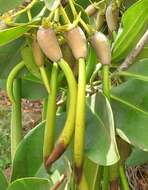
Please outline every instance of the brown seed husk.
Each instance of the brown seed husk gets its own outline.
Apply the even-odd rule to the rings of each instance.
[[[109,31],[112,32],[117,30],[119,17],[119,10],[118,9],[114,10],[112,10],[112,5],[109,5],[106,10],[106,20],[108,27]]]
[[[58,61],[63,57],[62,54],[57,38],[55,33],[52,29],[48,28],[49,29],[41,28],[40,28],[37,33],[37,39],[40,47],[44,53],[51,61],[56,62]]]
[[[33,51],[33,55],[35,60],[36,65],[40,67],[44,65],[44,61],[43,54],[36,39],[34,39],[32,46]]]
[[[71,49],[74,56],[77,60],[81,58],[86,58],[87,56],[87,41],[85,35],[83,31],[80,27],[76,27],[65,33],[65,39],[66,39],[68,44]]]
[[[110,46],[108,40],[105,35],[100,32],[95,32],[95,33],[90,39],[91,44],[95,51],[97,56],[100,60],[101,64],[110,64],[111,62],[111,51]]]

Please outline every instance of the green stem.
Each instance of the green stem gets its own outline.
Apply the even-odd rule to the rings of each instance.
[[[68,0],[69,2],[70,7],[73,15],[74,16],[74,20],[77,16],[77,12],[75,7],[74,4],[73,0]]]
[[[25,65],[23,61],[21,62],[14,67],[11,71],[9,75],[8,75],[6,87],[7,91],[7,94],[11,102],[11,103],[15,103],[15,98],[13,94],[13,82],[20,70],[22,70],[22,69]]]
[[[86,82],[90,82],[89,81],[94,70],[97,62],[97,58],[95,53],[92,47],[89,47],[89,52],[88,56],[89,54],[87,63],[86,68]]]
[[[79,69],[78,86],[77,104],[76,111],[76,116],[75,129],[74,146],[74,160],[76,172],[76,176],[79,183],[81,181],[82,169],[83,165],[84,153],[84,146],[85,128],[85,109],[86,101],[85,103],[86,87],[86,71],[85,60],[82,58],[80,58],[79,61]]]
[[[130,188],[128,184],[127,178],[125,174],[125,172],[123,166],[120,165],[119,169],[121,184],[122,182],[122,186],[124,190],[130,190]]]
[[[12,161],[13,161],[16,150],[18,145],[22,138],[22,122],[21,105],[21,79],[15,79],[13,82],[13,93],[15,100],[16,101],[12,103],[12,107],[11,120],[11,155]]]
[[[105,96],[109,99],[110,99],[110,86],[109,71],[109,65],[103,65],[102,73],[103,87],[103,92]]]
[[[102,190],[108,190],[109,184],[109,167],[105,166],[104,165],[103,174],[103,181]]]
[[[74,131],[74,124],[75,118],[76,104],[77,90],[77,86],[76,81],[74,77],[73,73],[71,69],[64,59],[61,59],[58,63],[64,73],[68,83],[69,93],[69,106],[67,118],[64,129],[63,130],[60,136],[59,141],[65,142],[63,143],[66,145],[68,145],[70,141]]]
[[[65,25],[66,24],[70,24],[70,19],[69,19],[65,10],[61,5],[60,10],[61,14],[63,17]]]
[[[33,6],[38,0],[32,0],[30,4],[23,9],[19,11],[12,15],[11,14],[11,18],[13,18],[31,9]]]
[[[49,81],[46,70],[44,66],[45,65],[39,67],[42,80],[48,93],[50,93],[50,86]]]
[[[58,67],[57,63],[54,63],[53,66],[51,77],[50,85],[51,87],[51,92],[48,99],[48,104],[47,109],[46,120],[44,136],[43,154],[44,159],[46,160],[48,156],[49,156],[52,151],[54,144],[54,131],[55,127],[56,111],[56,104],[57,86],[57,81],[58,71]]]

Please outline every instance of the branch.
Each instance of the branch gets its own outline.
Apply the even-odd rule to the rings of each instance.
[[[147,30],[142,37],[138,42],[135,47],[127,57],[124,61],[117,69],[117,71],[127,70],[129,66],[133,63],[134,60],[138,55],[144,47],[144,46],[148,41],[148,30]]]

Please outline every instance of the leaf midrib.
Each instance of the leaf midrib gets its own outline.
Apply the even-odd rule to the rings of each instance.
[[[122,99],[121,99],[118,97],[111,94],[111,96],[110,97],[115,100],[121,103],[122,103],[127,106],[133,109],[135,109],[135,110],[140,112],[147,116],[148,116],[148,112],[147,112],[136,106]]]

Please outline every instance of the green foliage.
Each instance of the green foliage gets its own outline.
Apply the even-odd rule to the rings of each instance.
[[[121,22],[122,23],[118,31],[117,36],[114,43],[113,44],[112,54],[112,59],[113,63],[120,63],[128,54],[131,50],[136,44],[146,30],[147,28],[148,16],[147,12],[148,12],[147,0],[140,0],[132,6],[123,14]]]
[[[4,169],[9,166],[11,162],[10,159],[10,128],[9,130],[10,122],[10,111],[7,109],[1,106],[0,107],[0,168],[3,169]]]
[[[15,0],[11,1],[7,0],[3,1],[5,0],[0,0],[0,13],[2,13],[8,11],[8,10],[16,8],[16,6],[20,5],[25,1],[23,0]]]
[[[6,190],[8,186],[8,183],[6,178],[3,173],[1,169],[0,170],[0,184],[1,190]]]

